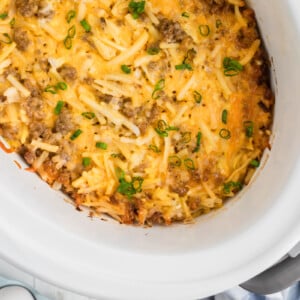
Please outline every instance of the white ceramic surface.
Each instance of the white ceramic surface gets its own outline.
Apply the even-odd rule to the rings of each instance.
[[[251,0],[251,5],[255,8],[268,50],[272,58],[274,70],[274,82],[277,101],[276,105],[273,148],[267,163],[255,180],[242,194],[239,198],[229,202],[225,208],[215,213],[198,219],[195,225],[177,225],[163,228],[159,227],[145,229],[123,226],[110,221],[91,220],[83,213],[79,213],[63,200],[63,196],[52,190],[33,174],[18,169],[12,161],[18,157],[0,152],[0,253],[4,258],[30,273],[55,284],[87,295],[109,299],[194,299],[220,292],[244,281],[270,266],[293,247],[300,238],[300,205],[299,196],[300,174],[300,139],[298,135],[300,127],[300,83],[298,78],[300,65],[300,17],[300,0]]]

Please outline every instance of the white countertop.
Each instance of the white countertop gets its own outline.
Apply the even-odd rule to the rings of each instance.
[[[96,300],[96,299],[83,296],[76,294],[70,292],[57,287],[51,285],[45,282],[23,272],[1,259],[0,260],[0,276],[4,277],[8,279],[19,281],[28,285],[40,293],[40,294],[49,298],[49,300]]]

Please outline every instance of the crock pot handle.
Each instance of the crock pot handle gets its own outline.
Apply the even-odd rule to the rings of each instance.
[[[257,276],[242,284],[241,287],[249,291],[262,295],[266,295],[275,293],[283,290],[289,287],[296,282],[300,280],[300,254],[296,258],[289,257]]]

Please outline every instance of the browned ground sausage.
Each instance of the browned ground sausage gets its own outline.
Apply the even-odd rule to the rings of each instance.
[[[71,82],[76,80],[78,75],[77,72],[76,68],[75,68],[71,66],[66,64],[59,68],[58,71],[65,81],[66,80],[67,82]]]
[[[163,40],[169,43],[177,43],[182,42],[182,41],[187,35],[178,22],[174,22],[166,18],[163,18],[160,22],[158,28],[163,37]]]
[[[17,11],[23,16],[26,17],[32,17],[38,12],[39,6],[39,0],[16,0],[15,3]]]
[[[29,97],[23,104],[23,108],[24,108],[26,112],[28,117],[32,119],[39,120],[43,120],[45,116],[44,107],[44,103],[42,98],[38,97]]]
[[[27,50],[30,43],[30,40],[27,31],[26,31],[19,27],[18,27],[14,30],[13,37],[13,38],[17,45],[17,49],[21,51],[25,51]]]
[[[205,6],[208,11],[212,13],[215,13],[223,9],[227,4],[226,0],[203,0],[202,3],[204,3]]]
[[[55,124],[55,131],[63,134],[63,135],[68,133],[73,130],[74,130],[75,126],[73,122],[72,115],[72,114],[67,108],[63,108],[60,114],[57,119],[57,120]]]

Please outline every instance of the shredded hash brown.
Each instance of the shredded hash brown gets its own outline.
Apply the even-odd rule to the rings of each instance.
[[[12,150],[21,154],[33,170],[52,187],[69,195],[78,208],[85,207],[97,214],[106,214],[122,223],[146,225],[193,221],[195,217],[220,207],[249,183],[260,162],[265,149],[269,147],[274,99],[270,86],[268,58],[259,33],[254,12],[243,0],[80,0],[0,0],[0,133]]]

